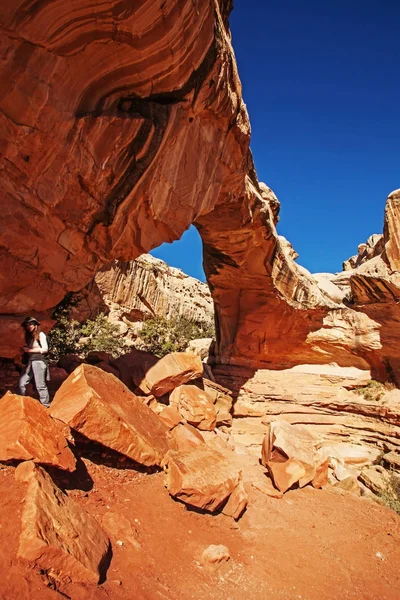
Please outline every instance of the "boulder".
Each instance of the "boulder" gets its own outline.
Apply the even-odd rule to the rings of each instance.
[[[151,392],[157,397],[159,397],[171,391],[177,387],[201,377],[203,373],[203,366],[199,357],[188,353],[184,353],[174,352],[163,357],[153,366],[147,372],[145,378],[145,383]]]
[[[394,451],[391,451],[385,454],[384,453],[383,459],[385,463],[386,463],[392,468],[396,470],[400,470],[400,454]]]
[[[21,464],[16,470],[16,478],[28,484],[22,517],[22,523],[18,549],[18,557],[32,563],[41,570],[49,572],[53,578],[63,581],[71,580],[78,583],[98,583],[103,573],[110,546],[109,539],[95,519],[89,515],[77,504],[60,490],[53,482],[50,476],[41,468],[30,462]]]
[[[230,555],[229,550],[226,546],[222,545],[210,545],[202,552],[201,562],[204,566],[209,565],[215,565],[230,560]]]
[[[112,355],[107,352],[103,351],[95,351],[93,350],[88,353],[85,360],[88,363],[93,365],[97,365],[99,363],[104,363],[102,362],[108,363],[112,357]]]
[[[170,399],[170,404],[177,407],[183,418],[189,423],[201,430],[206,430],[210,431],[214,429],[216,425],[216,411],[213,402],[212,396],[205,391],[200,389],[196,386],[192,385],[180,385],[171,392]]]
[[[183,418],[178,409],[177,405],[170,405],[172,406],[167,406],[162,409],[159,414],[159,417],[164,423],[168,429],[172,429],[178,425],[183,419]]]
[[[106,361],[100,361],[96,363],[96,367],[101,369],[106,372],[111,374],[118,378],[119,378],[119,373],[118,369],[110,364]]]
[[[274,462],[270,461],[267,466],[267,467],[276,487],[283,493],[285,492],[306,475],[306,468],[300,461],[291,458],[284,462]]]
[[[135,461],[146,466],[160,465],[163,458],[169,447],[167,439],[167,428],[157,415],[137,397],[117,378],[94,366],[83,364],[74,371],[57,392],[50,409],[50,415],[64,422],[87,438],[123,454]]]
[[[317,467],[314,477],[311,482],[313,487],[319,489],[327,485],[329,481],[329,460],[326,460]]]
[[[69,374],[73,372],[78,366],[84,362],[82,358],[75,354],[68,354],[60,357],[58,361],[57,366],[65,370]]]
[[[390,489],[391,485],[391,474],[385,469],[379,465],[373,465],[363,469],[360,475],[360,479],[363,484],[369,489],[376,494],[380,495]]]
[[[269,477],[265,477],[262,479],[258,479],[252,482],[252,486],[259,491],[268,496],[273,498],[280,499],[283,497],[283,493],[274,487],[273,483]]]
[[[188,352],[199,356],[202,360],[207,358],[209,354],[211,343],[213,342],[213,338],[201,338],[195,339],[190,341],[186,350]]]
[[[231,517],[237,520],[240,518],[247,506],[248,502],[248,496],[245,490],[244,485],[242,481],[240,481],[237,487],[233,491],[228,500],[222,510],[223,514]]]
[[[159,359],[150,353],[135,349],[117,358],[110,361],[110,364],[119,370],[119,377],[128,388],[132,390],[140,385],[144,379],[147,372],[151,367],[157,363]]]
[[[261,463],[267,467],[276,485],[280,491],[284,492],[297,482],[301,488],[315,479],[317,475],[317,468],[324,460],[317,452],[319,444],[318,439],[305,428],[299,425],[292,425],[283,421],[274,421],[266,425],[268,429],[262,443],[261,452]],[[315,482],[319,484],[318,477]]]
[[[335,484],[334,487],[345,491],[357,496],[361,495],[361,489],[359,484],[356,478],[350,476],[345,479]]]
[[[169,451],[164,459],[165,477],[165,485],[172,496],[190,505],[213,512],[219,508],[227,499],[239,483],[241,475],[237,467],[222,454],[204,444],[188,452]]]
[[[300,425],[292,425],[283,421],[273,421],[271,425],[272,446],[285,454],[289,458],[296,459],[304,464],[313,466],[320,461],[317,451],[319,444],[318,438],[305,428]]]
[[[190,451],[200,445],[206,443],[201,433],[197,429],[186,423],[180,423],[173,428],[170,434],[170,444],[172,449],[182,452]]]
[[[55,467],[69,471],[74,471],[76,463],[75,457],[69,448],[61,427],[50,417],[47,409],[36,400],[27,396],[21,396],[7,392],[0,401],[0,461],[23,460],[23,461],[32,460],[37,463]]]
[[[213,397],[213,400],[217,414],[216,423],[217,426],[225,425],[230,426],[232,423],[232,407],[233,405],[232,392],[226,388],[208,379],[203,378],[202,383],[204,390]]]

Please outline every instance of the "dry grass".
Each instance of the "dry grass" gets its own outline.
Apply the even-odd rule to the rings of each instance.
[[[400,516],[400,475],[392,471],[389,478],[386,486],[379,498],[380,503],[384,504],[384,505],[398,513]]]
[[[388,382],[382,383],[372,380],[365,386],[354,391],[357,393],[364,396],[365,400],[370,401],[379,401],[384,395],[386,393],[397,388],[394,384]]]

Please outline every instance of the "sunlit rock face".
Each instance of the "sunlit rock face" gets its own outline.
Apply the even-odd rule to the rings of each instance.
[[[391,358],[398,353],[391,331],[397,320],[397,282],[399,262],[398,215],[399,192],[392,193],[387,209],[382,252],[374,241],[366,261],[346,273],[346,283],[340,284],[351,292],[352,300],[327,288],[294,262],[295,252],[286,240],[276,234],[279,202],[271,189],[257,181],[249,148],[250,128],[230,39],[228,21],[232,0],[109,0],[99,4],[93,0],[3,0],[0,18],[2,59],[0,65],[0,166],[2,173],[0,256],[1,355],[11,358],[22,343],[20,317],[33,312],[44,322],[67,291],[80,291],[102,266],[116,260],[129,261],[166,241],[177,239],[194,222],[203,238],[205,269],[214,299],[217,329],[216,362],[268,368],[289,367],[296,364],[336,362],[387,373],[398,364]],[[378,274],[369,271],[374,260],[381,261]]]
[[[70,316],[80,321],[90,318],[94,318],[101,312],[108,314],[109,319],[114,322],[126,319],[131,322],[140,322],[153,317],[172,319],[182,317],[192,322],[208,325],[213,324],[213,305],[211,295],[207,284],[187,275],[180,270],[148,254],[143,254],[134,261],[121,262],[117,261],[102,268],[88,285],[79,294],[82,299],[71,311]]]
[[[98,3],[91,0],[55,1],[5,0],[0,14],[2,55],[0,79],[1,161],[3,192],[1,202],[0,306],[4,317],[49,310],[70,290],[80,290],[100,267],[114,259],[130,260],[165,241],[177,239],[199,215],[212,210],[221,196],[240,197],[249,158],[249,125],[236,69],[227,22],[232,1],[206,2],[202,0],[123,0]],[[15,349],[10,346],[2,352],[11,356]]]
[[[245,193],[239,202],[218,207],[215,211],[198,220],[199,229],[205,244],[205,267],[215,303],[216,321],[220,336],[216,348],[216,362],[251,367],[283,368],[303,363],[328,363],[334,361],[341,365],[368,368],[380,348],[379,325],[367,316],[349,308],[322,289],[308,271],[295,263],[293,259],[296,255],[288,242],[275,232],[276,215],[263,192],[259,193],[251,180],[247,177]]]

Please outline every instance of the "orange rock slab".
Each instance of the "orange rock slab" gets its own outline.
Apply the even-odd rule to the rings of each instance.
[[[180,423],[174,427],[170,433],[170,440],[171,448],[178,451],[183,452],[189,451],[205,443],[205,441],[201,433],[197,429],[186,423]]]
[[[239,483],[241,476],[239,470],[223,454],[205,445],[201,445],[189,452],[179,452],[172,450],[166,455],[164,463],[165,473],[165,485],[172,496],[190,505],[213,512],[219,508],[228,498]]]
[[[28,561],[48,573],[57,580],[84,583],[98,583],[101,575],[101,570],[109,550],[110,543],[107,536],[94,518],[89,515],[77,504],[62,492],[53,482],[51,478],[42,468],[30,463],[24,463],[16,468],[16,478],[28,483],[22,519],[22,524],[17,557]]]
[[[162,358],[153,366],[147,371],[144,382],[154,396],[159,397],[173,390],[177,387],[201,377],[203,373],[203,366],[200,358],[194,354],[174,352],[167,355]]]
[[[27,396],[21,396],[7,392],[0,401],[0,461],[21,460],[32,460],[37,463],[55,467],[71,472],[75,470],[76,460],[70,449],[61,428],[49,415],[47,409],[36,400]]]
[[[212,396],[206,391],[200,389],[196,386],[192,385],[181,385],[173,390],[170,396],[170,404],[177,407],[181,415],[187,422],[201,430],[212,431],[216,425],[217,413],[214,405]]]
[[[50,409],[51,416],[60,420],[89,439],[115,450],[141,464],[148,466],[160,465],[163,458],[169,448],[167,437],[167,428],[155,413],[137,397],[120,381],[115,377],[94,366],[82,364],[68,378],[57,392]]]
[[[306,469],[303,464],[295,459],[289,459],[284,462],[269,462],[267,466],[268,469],[276,487],[283,493],[289,489],[306,475]]]

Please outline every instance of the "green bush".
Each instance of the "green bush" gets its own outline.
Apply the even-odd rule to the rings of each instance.
[[[120,333],[120,330],[117,324],[111,323],[103,313],[102,313],[93,320],[88,320],[80,327],[81,339],[79,343],[80,348],[80,352],[86,355],[91,351],[103,351],[107,352],[115,357],[120,355],[127,351],[125,342]]]
[[[78,304],[79,298],[76,294],[68,293],[60,303],[54,309],[52,317],[57,321],[48,334],[49,350],[49,359],[58,360],[61,356],[72,353],[78,353],[78,343],[81,336],[80,331],[80,322],[68,319],[70,310]]]
[[[69,313],[71,309],[77,305],[80,300],[79,295],[70,293],[63,300],[55,309],[53,313],[53,317],[56,321],[48,336],[49,346],[49,359],[57,360],[62,356],[70,353],[85,356],[92,350],[108,352],[114,356],[118,356],[127,350],[125,342],[121,337],[118,325],[109,322],[103,312],[93,320],[88,320],[81,324],[78,321],[69,319]]]
[[[189,343],[192,339],[215,337],[215,330],[213,325],[209,324],[197,324],[183,317],[179,317],[169,320],[159,317],[155,317],[145,321],[139,335],[142,342],[141,348],[153,354],[159,358],[171,352],[185,351]]]

